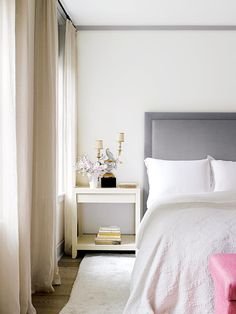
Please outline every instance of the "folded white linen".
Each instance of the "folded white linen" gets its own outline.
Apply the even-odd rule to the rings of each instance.
[[[138,233],[137,245],[139,249],[132,275],[130,296],[124,311],[125,314],[165,314],[208,314],[213,313],[213,286],[208,269],[208,258],[212,253],[227,252],[236,252],[236,192],[214,192],[211,193],[165,197],[156,202],[146,213]]]

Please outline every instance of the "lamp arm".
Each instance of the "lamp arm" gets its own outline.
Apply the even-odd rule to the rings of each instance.
[[[122,141],[118,141],[118,158],[117,158],[118,160],[121,155],[122,151]]]

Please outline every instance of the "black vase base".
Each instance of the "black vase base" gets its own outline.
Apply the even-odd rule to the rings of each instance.
[[[115,188],[116,186],[116,177],[102,177],[101,180],[101,187],[104,188]]]

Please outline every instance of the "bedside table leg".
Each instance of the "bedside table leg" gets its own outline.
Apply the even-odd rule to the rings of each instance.
[[[74,258],[74,260],[77,256],[77,199],[75,194],[75,203],[73,207],[72,208],[72,240],[72,258]]]
[[[135,209],[135,256],[137,255],[137,251],[136,242],[138,229],[141,219],[141,213],[140,196],[140,190],[136,192],[136,196]]]
[[[73,244],[72,249],[72,257],[74,260],[77,256],[77,249],[73,247],[75,246]]]
[[[141,220],[141,212],[140,197],[140,192],[137,192],[136,195],[135,211],[135,235],[137,234],[139,225]]]
[[[77,256],[77,235],[76,237],[77,233],[77,230],[74,230],[72,233],[72,258],[76,258]]]

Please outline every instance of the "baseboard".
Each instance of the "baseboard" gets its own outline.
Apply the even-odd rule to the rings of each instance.
[[[59,261],[64,254],[64,240],[63,240],[58,243],[56,248],[57,252],[57,261]]]

